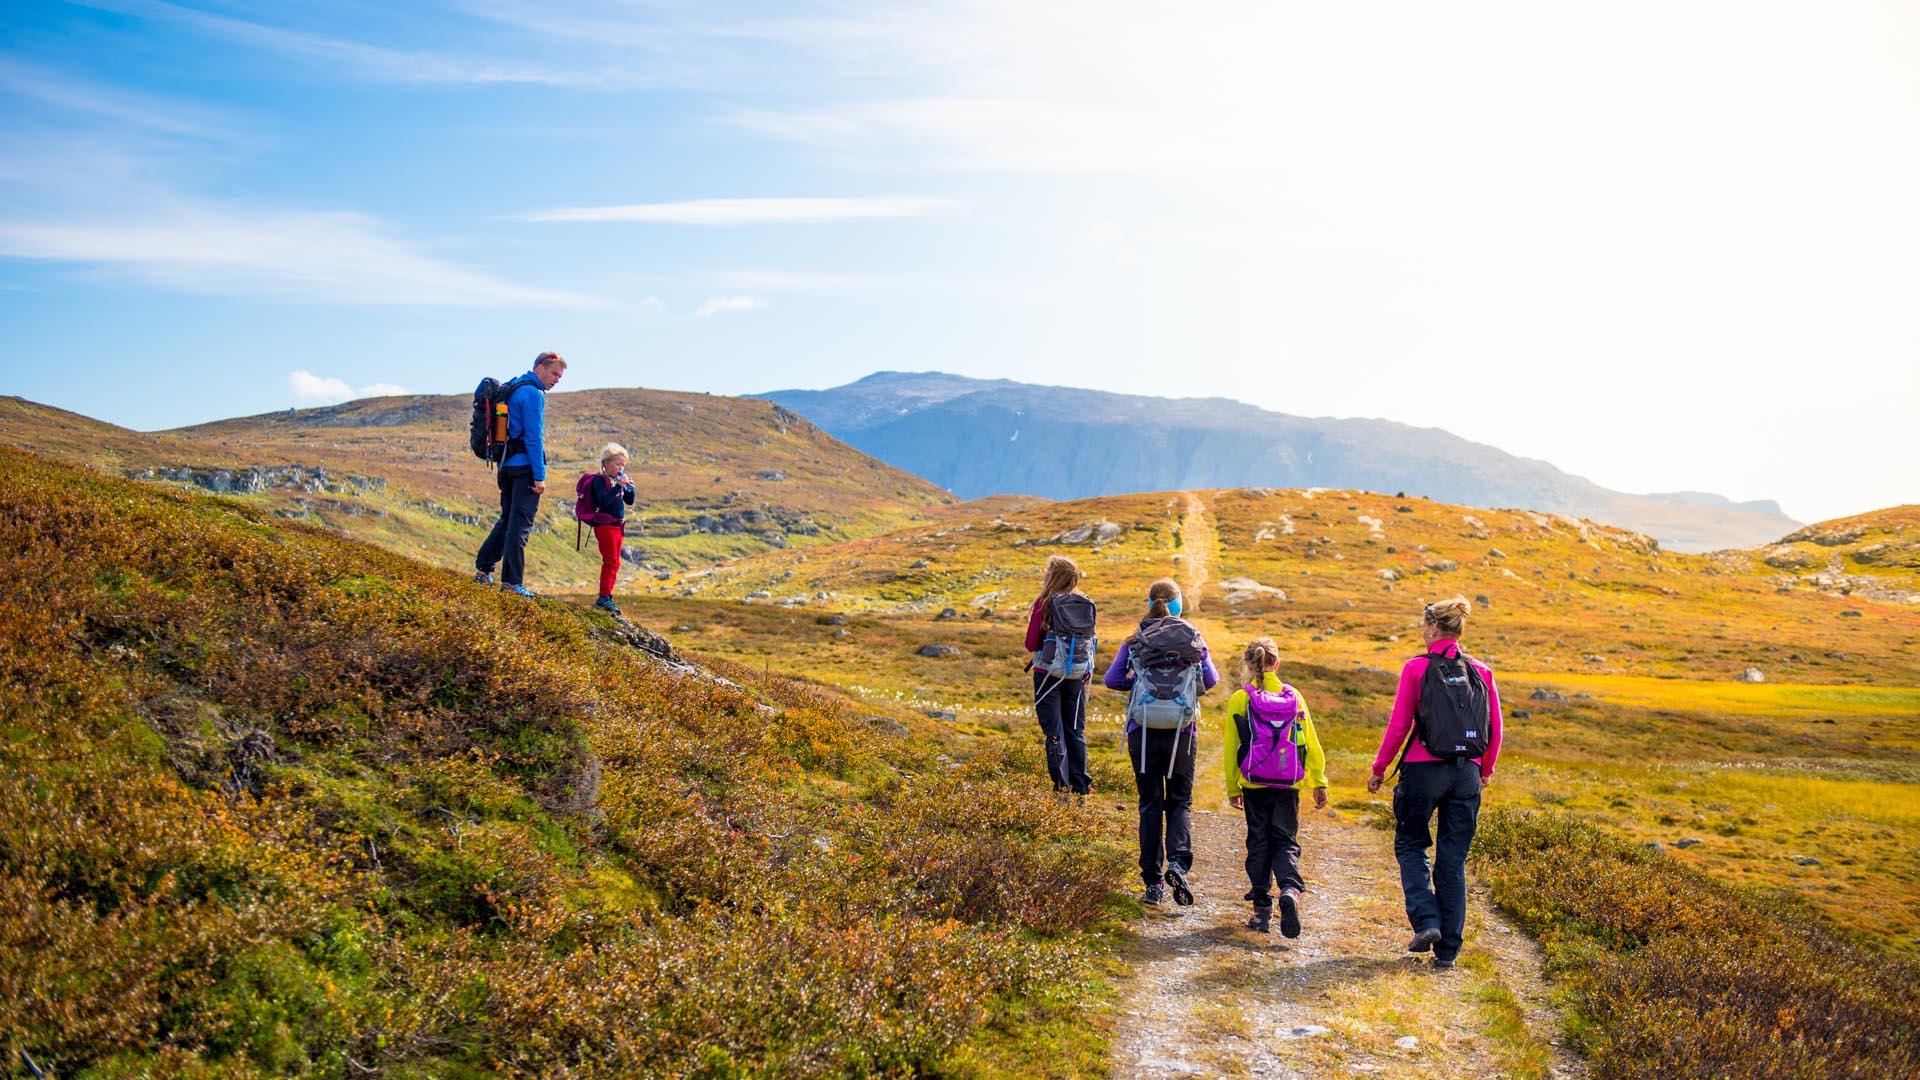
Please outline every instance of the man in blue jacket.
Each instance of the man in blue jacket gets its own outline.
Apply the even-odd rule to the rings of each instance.
[[[494,565],[501,564],[501,588],[529,598],[533,595],[523,584],[525,549],[545,487],[546,467],[543,442],[545,394],[559,382],[568,364],[557,353],[541,352],[530,371],[510,381],[507,399],[508,415],[506,455],[497,473],[500,496],[500,516],[477,554],[475,582],[492,583]]]

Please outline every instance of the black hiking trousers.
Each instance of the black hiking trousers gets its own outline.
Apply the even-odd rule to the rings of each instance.
[[[1443,762],[1411,762],[1403,764],[1400,779],[1393,791],[1393,811],[1396,824],[1394,848],[1400,871],[1407,915],[1413,930],[1438,929],[1442,935],[1433,952],[1437,960],[1454,960],[1462,945],[1467,893],[1465,862],[1476,830],[1481,791],[1479,763],[1468,758]],[[1427,847],[1437,844],[1429,826],[1438,814],[1437,848],[1429,869]]]
[[[1250,890],[1246,897],[1258,908],[1271,908],[1270,882],[1277,881],[1280,890],[1304,891],[1304,884],[1298,870],[1299,846],[1297,840],[1300,794],[1297,788],[1245,787],[1241,791],[1247,834],[1246,870],[1250,881]]]
[[[1126,735],[1139,797],[1139,866],[1144,884],[1151,885],[1162,881],[1163,867],[1177,867],[1184,877],[1191,869],[1193,861],[1190,818],[1195,765],[1195,733],[1190,729],[1176,731],[1140,729]]]
[[[500,467],[496,476],[500,492],[500,516],[477,553],[476,566],[480,572],[491,573],[496,563],[501,565],[500,581],[504,584],[523,584],[525,550],[534,522],[541,496],[533,492],[531,468],[527,466]]]
[[[1045,738],[1048,770],[1054,789],[1084,795],[1090,791],[1085,733],[1086,682],[1079,678],[1060,679],[1037,670],[1033,672],[1035,713]]]

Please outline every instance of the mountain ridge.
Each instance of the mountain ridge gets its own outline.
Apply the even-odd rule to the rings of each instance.
[[[1010,492],[1065,499],[1146,491],[1262,486],[1355,488],[1430,496],[1441,501],[1486,507],[1525,507],[1586,517],[1643,531],[1680,550],[1750,547],[1777,539],[1802,526],[1770,500],[1739,502],[1701,491],[1637,494],[1615,492],[1539,459],[1522,457],[1445,431],[1382,419],[1299,417],[1220,397],[1161,398],[950,375],[888,371],[828,390],[776,390],[758,396],[796,410],[850,445],[967,498]]]
[[[654,571],[781,547],[886,532],[956,500],[933,485],[854,450],[778,404],[726,396],[626,388],[554,393],[547,410],[550,489],[535,529],[530,565],[536,588],[581,587],[593,578],[597,552],[574,552],[570,494],[572,476],[596,468],[600,446],[613,440],[631,448],[629,472],[641,486],[642,503],[630,518],[627,561]],[[18,398],[0,396],[0,442],[123,475],[183,482],[220,493],[265,498],[284,517],[323,524],[447,566],[467,566],[498,504],[494,478],[465,445],[470,399],[465,395],[408,395],[362,399],[314,409],[284,410],[144,433]]]

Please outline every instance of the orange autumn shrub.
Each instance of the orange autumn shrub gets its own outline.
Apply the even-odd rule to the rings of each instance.
[[[1842,937],[1798,902],[1739,889],[1564,815],[1499,809],[1486,814],[1476,846],[1476,870],[1491,886],[1494,899],[1540,938],[1552,965],[1574,988],[1583,1038],[1598,1076],[1658,1080],[1678,1076],[1751,1077],[1908,1077],[1920,1074],[1920,968]]]
[[[1106,920],[1123,859],[1079,816],[1045,798],[994,743],[942,748],[879,733],[836,696],[788,679],[665,663],[601,617],[567,604],[527,602],[316,529],[277,522],[245,503],[154,489],[0,450],[0,686],[0,1051],[63,1075],[225,1074],[846,1075],[930,1073],[989,1016],[994,1002],[1024,1000],[1079,978],[1093,929]]]

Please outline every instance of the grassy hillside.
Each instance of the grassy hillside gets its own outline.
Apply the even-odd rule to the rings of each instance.
[[[954,732],[937,741],[900,738],[914,717],[720,662],[718,676],[686,663],[661,639],[566,604],[525,602],[324,530],[276,520],[270,506],[126,482],[0,449],[0,575],[0,719],[0,1043],[62,1076],[385,1074],[394,1076],[1000,1074],[1062,1049],[1047,1032],[1072,1020],[1076,1054],[1100,1057],[1101,1033],[1080,1023],[1075,1003],[1099,998],[1096,959],[1124,862],[1089,809],[1033,797],[1031,743]]]
[[[936,487],[859,454],[783,408],[757,400],[634,389],[558,392],[548,400],[550,487],[529,555],[529,583],[538,588],[589,588],[597,569],[597,553],[573,551],[572,483],[581,472],[597,468],[599,448],[611,440],[629,447],[640,499],[626,542],[630,560],[645,571],[665,570],[792,545],[802,546],[889,531],[954,500]],[[467,566],[498,509],[493,476],[466,449],[468,398],[420,396],[361,400],[338,406],[242,418],[148,435],[12,398],[0,399],[0,442],[149,479],[175,480],[256,500],[279,516],[327,526],[393,550],[447,566]]]
[[[1460,592],[1476,602],[1468,646],[1496,666],[1512,722],[1499,799],[1560,808],[1727,880],[1797,891],[1840,922],[1908,954],[1920,947],[1920,605],[1831,589],[1815,576],[1766,565],[1766,551],[1691,555],[1663,552],[1639,535],[1549,515],[1471,509],[1350,492],[1241,490],[1197,494],[1120,497],[1009,510],[842,545],[762,556],[653,584],[663,600],[642,609],[681,623],[701,646],[749,660],[773,651],[833,685],[893,694],[988,723],[1030,724],[1018,687],[1019,638],[1042,563],[1055,551],[1076,556],[1105,615],[1107,654],[1140,608],[1146,582],[1167,573],[1183,579],[1221,653],[1262,632],[1277,637],[1288,666],[1312,689],[1335,769],[1336,798],[1366,806],[1360,787],[1403,660],[1418,651],[1421,605]],[[1093,707],[1101,737],[1113,740],[1119,703],[1106,694]],[[912,651],[931,642],[962,649],[959,660],[921,658]],[[849,626],[822,625],[821,607],[851,612]],[[1901,509],[1871,518],[1896,524],[1911,517]],[[1857,544],[1893,543],[1868,530]],[[1738,681],[1752,667],[1765,682]]]

